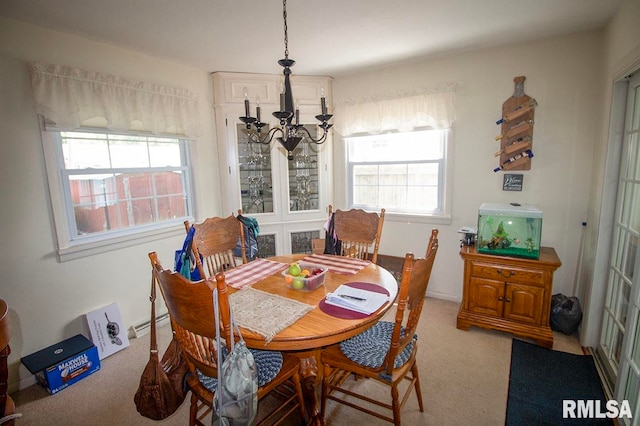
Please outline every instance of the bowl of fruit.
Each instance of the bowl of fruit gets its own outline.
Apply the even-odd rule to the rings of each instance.
[[[282,272],[286,283],[289,288],[301,291],[312,291],[324,284],[326,272],[327,272],[328,268],[322,266],[300,261],[299,262],[291,263],[288,268]]]

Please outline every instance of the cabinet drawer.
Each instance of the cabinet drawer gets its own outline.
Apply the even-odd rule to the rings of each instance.
[[[544,273],[542,270],[517,268],[506,265],[498,265],[489,263],[475,262],[471,262],[471,276],[511,282],[522,283],[532,285],[544,285]]]

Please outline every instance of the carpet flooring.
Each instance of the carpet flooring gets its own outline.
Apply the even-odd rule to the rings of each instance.
[[[607,418],[575,419],[563,417],[563,400],[583,400],[593,404],[593,416],[598,412],[597,405],[601,414],[606,412],[606,400],[592,355],[580,355],[550,350],[514,338],[512,345],[511,363],[507,403],[506,426],[512,426],[529,424],[544,425],[613,425],[612,420]],[[574,411],[578,416],[578,409]]]
[[[409,426],[489,426],[504,425],[506,409],[512,339],[511,334],[473,327],[467,331],[457,329],[455,325],[460,303],[427,297],[418,328],[419,342],[418,360],[425,410],[420,413],[415,395],[412,395],[402,411],[403,424]],[[183,426],[188,424],[189,396],[175,414],[163,421],[155,421],[142,417],[136,410],[133,397],[139,383],[141,373],[149,357],[149,335],[137,339],[131,338],[129,347],[102,360],[100,371],[54,395],[48,395],[47,391],[35,384],[11,395],[16,403],[16,411],[24,415],[16,421],[16,426],[49,426],[53,425],[76,426]],[[339,404],[329,401],[325,421],[327,426],[389,426],[386,422]],[[582,353],[577,337],[554,332],[554,349],[565,352]],[[388,396],[388,388],[366,380],[352,380],[351,384],[370,396]],[[163,354],[172,337],[169,325],[158,328],[158,345]],[[385,319],[393,320],[393,311]],[[285,426],[294,426],[295,422],[288,422]],[[30,373],[23,367],[26,375]]]

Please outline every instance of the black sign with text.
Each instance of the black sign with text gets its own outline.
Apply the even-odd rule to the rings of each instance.
[[[503,191],[522,191],[523,181],[523,174],[504,174],[503,181]]]

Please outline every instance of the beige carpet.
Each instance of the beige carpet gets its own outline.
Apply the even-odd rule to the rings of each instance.
[[[418,358],[425,410],[422,414],[413,395],[402,412],[404,425],[495,425],[504,424],[507,397],[512,336],[510,334],[483,330],[473,327],[467,332],[454,328],[459,304],[428,297],[419,328],[419,351]],[[188,425],[188,397],[176,413],[168,419],[158,422],[144,418],[137,413],[133,400],[141,372],[148,359],[148,335],[138,339],[132,339],[129,347],[103,360],[101,370],[55,395],[50,395],[41,387],[34,385],[12,396],[22,417],[16,421],[16,426],[37,425],[68,425],[73,426],[110,425]],[[387,423],[343,406],[333,405],[329,403],[326,421],[328,425],[355,425],[357,421],[366,421],[367,426]],[[554,349],[575,353],[582,353],[576,338],[554,332]],[[360,380],[354,385],[367,387],[366,393],[386,395],[387,389],[371,381]],[[170,328],[166,326],[159,330],[159,348],[165,348],[170,338]]]

